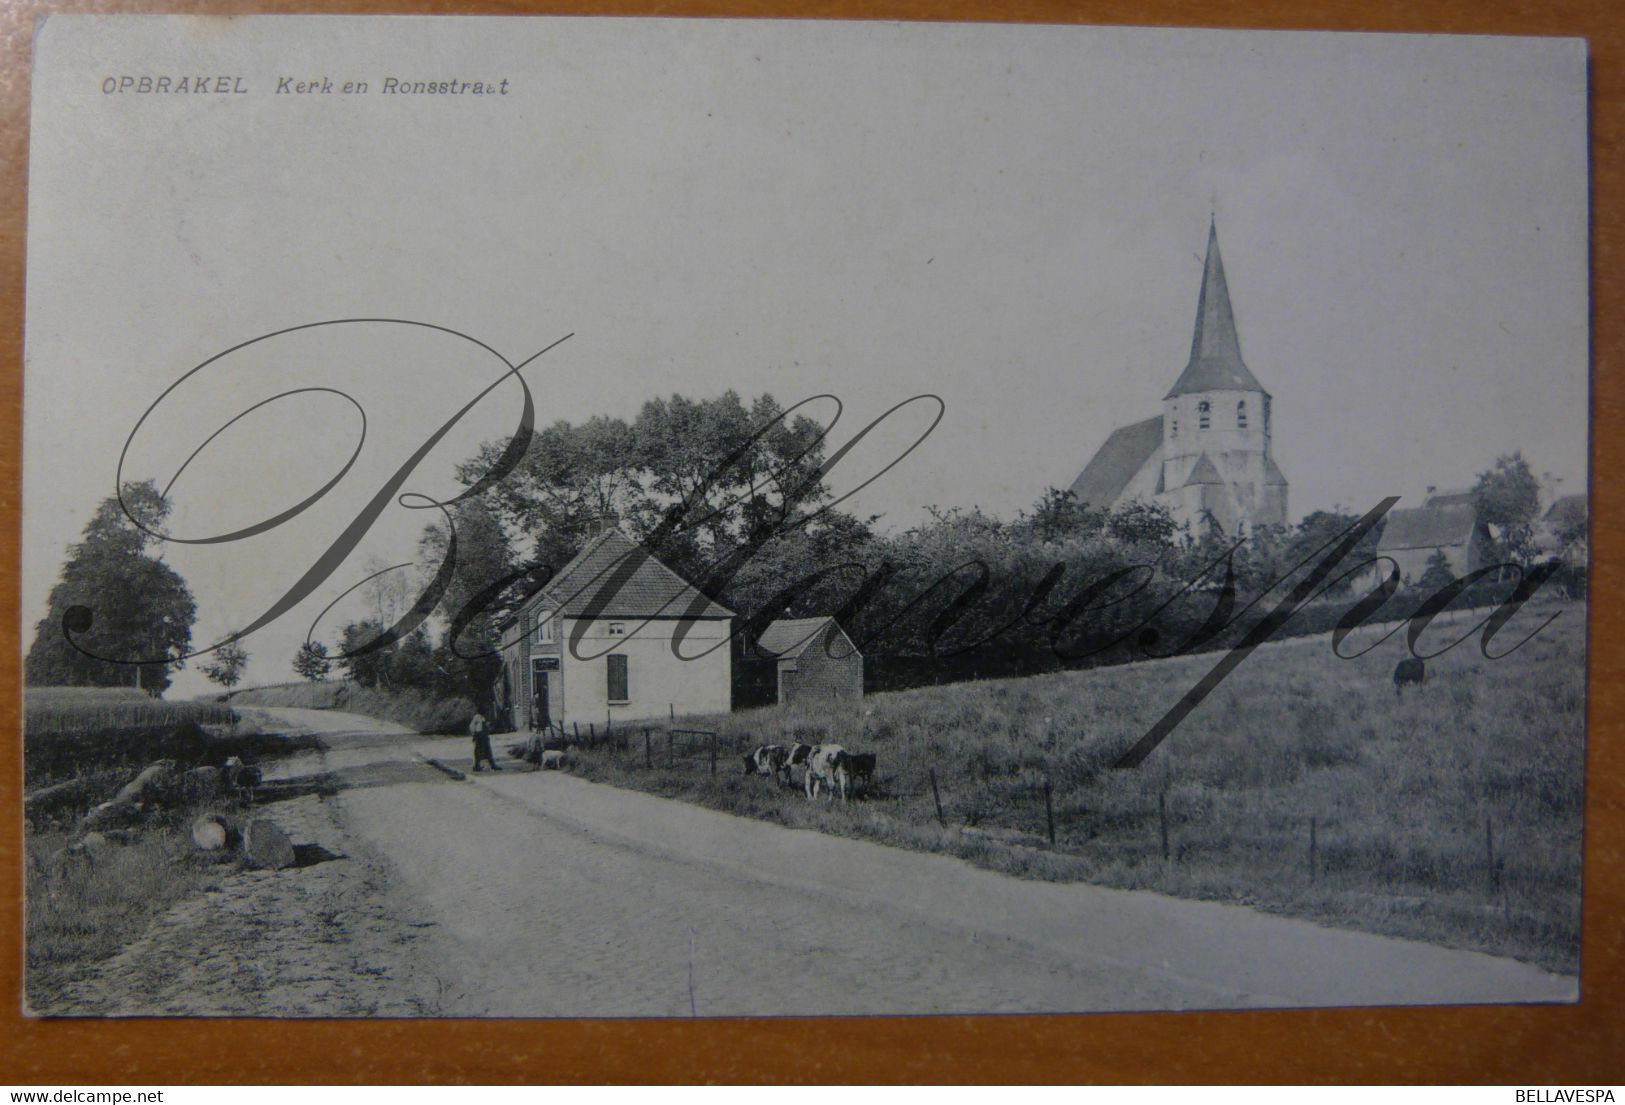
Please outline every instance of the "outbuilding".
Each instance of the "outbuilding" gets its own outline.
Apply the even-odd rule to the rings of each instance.
[[[777,700],[781,705],[812,701],[853,700],[862,699],[864,687],[864,662],[862,654],[832,616],[777,620],[770,624],[757,640],[758,653],[777,662]]]

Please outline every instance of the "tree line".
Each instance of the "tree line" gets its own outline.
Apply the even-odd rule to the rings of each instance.
[[[1242,540],[1213,526],[1192,534],[1159,505],[1137,501],[1103,510],[1052,487],[1010,519],[966,508],[930,509],[926,522],[895,533],[837,506],[826,478],[830,451],[822,424],[764,394],[748,402],[732,391],[710,399],[660,398],[646,402],[636,417],[560,421],[536,431],[516,468],[487,491],[452,505],[421,533],[413,568],[376,572],[361,591],[371,610],[339,628],[331,641],[310,640],[289,661],[301,679],[324,680],[335,671],[363,685],[483,698],[496,678],[499,622],[606,526],[618,526],[702,591],[738,613],[737,656],[775,618],[833,614],[893,685],[1118,662],[1210,643],[1245,621],[1254,600],[1301,577],[1359,515],[1342,509],[1315,511],[1293,526],[1257,527]],[[127,664],[113,657],[184,657],[196,611],[190,591],[154,549],[169,507],[148,481],[102,503],[69,557],[26,660],[28,683],[132,684],[161,694],[180,659]],[[1523,457],[1511,453],[1479,476],[1472,498],[1502,560],[1526,566],[1536,558],[1539,487]],[[241,680],[249,654],[231,640],[201,670],[227,688]],[[508,445],[493,441],[457,467],[458,479],[471,488]],[[96,620],[73,648],[61,628],[87,594],[95,596]],[[1330,580],[1318,597],[1347,605],[1355,580],[1347,572]],[[1450,565],[1439,555],[1419,583],[1426,590],[1449,582]],[[1381,527],[1368,532],[1346,562],[1350,568],[1375,554]],[[437,575],[444,588],[431,611],[417,600]],[[1583,509],[1563,536],[1584,541]]]

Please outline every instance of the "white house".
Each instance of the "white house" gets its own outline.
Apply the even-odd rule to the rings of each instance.
[[[605,725],[678,714],[727,712],[731,708],[733,612],[711,600],[619,530],[611,528],[591,540],[544,588],[529,598],[499,625],[503,666],[493,697],[498,720],[519,729],[539,729],[549,725]]]

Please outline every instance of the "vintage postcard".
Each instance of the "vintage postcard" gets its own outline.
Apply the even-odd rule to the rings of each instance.
[[[36,31],[28,183],[22,611],[25,666],[26,1010],[35,1016],[588,1017],[993,1013],[1574,1002],[1579,994],[1589,526],[1587,53],[1581,40],[1024,26],[640,19],[50,16]]]

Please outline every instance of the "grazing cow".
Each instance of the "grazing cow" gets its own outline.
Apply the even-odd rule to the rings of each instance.
[[[819,745],[811,748],[806,760],[807,768],[804,785],[808,800],[815,799],[821,786],[827,783],[832,801],[837,792],[843,804],[847,801],[850,783],[849,761],[850,757],[844,748],[838,745]]]
[[[780,783],[787,781],[789,774],[789,750],[778,744],[758,746],[753,752],[743,757],[745,775],[753,775],[770,776]]]
[[[794,778],[792,769],[798,767],[805,767],[813,746],[798,741],[789,746],[784,766],[784,778],[787,784],[793,784]]]
[[[876,766],[876,753],[850,753],[847,758],[847,766],[854,789],[861,784],[866,793],[872,782]]]
[[[256,766],[246,764],[239,756],[232,756],[226,760],[221,772],[223,781],[240,797],[252,802],[254,798],[256,788],[261,785],[262,777],[260,769]]]
[[[1419,658],[1408,658],[1399,662],[1396,666],[1393,673],[1393,681],[1396,692],[1396,697],[1402,698],[1402,689],[1405,684],[1423,685],[1426,677],[1425,662]]]

